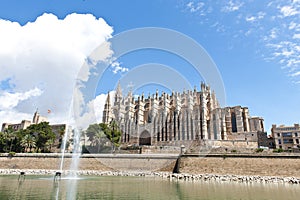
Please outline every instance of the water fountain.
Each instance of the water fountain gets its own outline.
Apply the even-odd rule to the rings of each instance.
[[[58,173],[61,175],[64,175],[63,170],[64,170],[64,166],[65,156],[68,140],[70,137],[70,133],[74,133],[73,134],[72,136],[73,138],[72,161],[71,162],[70,169],[69,167],[70,172],[64,177],[63,178],[59,177],[59,179],[53,179],[56,180],[66,180],[67,182],[66,199],[76,199],[77,191],[77,180],[79,179],[77,175],[78,168],[79,164],[79,160],[81,155],[81,147],[80,142],[81,134],[79,130],[75,127],[71,132],[69,125],[70,124],[74,124],[69,121],[67,124],[64,135],[61,148],[61,155],[59,167],[59,171],[57,172],[56,173],[55,178]],[[58,199],[59,195],[59,186],[58,184],[56,185],[57,189],[56,199]],[[71,114],[72,112],[70,108],[70,110],[70,116],[72,116]],[[71,106],[73,104],[73,100],[72,99],[72,103]]]
[[[77,178],[77,172],[79,164],[81,153],[81,146],[80,144],[81,134],[79,130],[75,128],[74,130],[73,139],[74,141],[72,155],[72,161],[70,167],[70,172],[71,172],[69,176],[73,178]]]
[[[68,133],[69,135],[69,128],[70,127],[66,126],[65,132],[62,143],[61,150],[61,155],[60,164],[59,171],[62,172],[63,168],[64,159],[65,155],[67,140],[69,136]]]

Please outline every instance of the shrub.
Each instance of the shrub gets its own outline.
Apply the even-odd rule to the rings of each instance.
[[[261,148],[258,148],[254,151],[257,153],[263,152],[265,150]]]
[[[273,152],[276,153],[280,153],[284,151],[282,148],[278,148],[280,149],[274,149]]]
[[[237,151],[238,150],[234,149],[230,151],[233,153],[236,153]]]
[[[8,156],[11,157],[15,156],[16,153],[14,152],[10,152],[9,151]]]
[[[285,152],[292,153],[293,150],[292,149],[288,149],[289,150],[285,150],[287,151]]]

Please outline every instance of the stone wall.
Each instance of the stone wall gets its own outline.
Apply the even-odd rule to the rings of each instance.
[[[180,159],[179,171],[182,173],[199,174],[239,175],[266,176],[296,177],[300,178],[300,157],[282,156],[269,156],[259,157],[259,154],[255,157],[238,155],[224,155],[226,154],[217,156],[207,155],[210,157],[185,156]],[[79,169],[84,170],[113,171],[165,171],[172,172],[176,163],[177,155],[162,155],[156,154],[148,155],[144,154],[124,155],[94,155],[88,154],[90,155],[83,155],[80,161]],[[60,157],[49,154],[51,156],[15,156],[10,158],[4,155],[0,156],[0,169],[36,169],[57,170],[59,169]],[[66,156],[65,161],[64,170],[68,170],[71,162],[71,156]]]
[[[221,157],[185,157],[181,158],[180,167],[180,173],[209,174],[217,174],[224,175],[228,174],[235,175],[248,175],[271,176],[294,177],[300,178],[300,158],[255,158],[247,157],[243,158],[239,157]]]
[[[175,165],[178,155],[174,154],[153,154],[149,155],[145,154],[88,154],[84,155],[80,158],[79,169],[82,170],[90,170],[113,171],[172,171]],[[42,154],[36,155],[24,154],[20,154],[12,157],[5,155],[0,156],[0,169],[37,169],[58,170],[60,167],[60,155],[52,154]],[[63,169],[68,170],[71,163],[71,155],[67,155],[64,159],[64,164]]]
[[[0,168],[3,169],[41,169],[58,170],[60,167],[60,158],[50,157],[14,157],[10,158],[6,157],[0,157]],[[83,158],[80,161],[79,169],[96,170],[110,170],[112,169],[104,165],[95,158]],[[65,170],[69,169],[70,163],[71,165],[71,158],[65,158],[64,160],[64,164],[63,169]]]
[[[251,141],[238,140],[234,141],[226,140],[217,140],[215,141],[210,141],[210,143],[209,144],[215,147],[219,147],[232,148],[241,149],[245,148],[254,149],[258,147],[258,146],[257,142]]]

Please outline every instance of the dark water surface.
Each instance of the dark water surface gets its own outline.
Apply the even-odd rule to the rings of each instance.
[[[106,177],[82,176],[76,180],[67,179],[63,177],[60,181],[53,181],[53,176],[26,176],[25,181],[18,181],[18,176],[0,176],[0,200],[11,199],[99,199],[145,199],[149,200],[166,199],[197,199],[214,200],[218,199],[223,200],[227,199],[230,200],[268,200],[266,199],[279,200],[300,199],[300,185],[281,184],[271,183],[266,184],[260,183],[247,183],[202,181],[200,182],[183,182],[171,181],[159,178],[137,177]]]

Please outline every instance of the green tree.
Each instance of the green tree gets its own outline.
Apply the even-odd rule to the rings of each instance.
[[[4,132],[0,132],[0,152],[5,152],[7,137],[6,139],[6,134]]]
[[[42,122],[38,124],[33,124],[29,126],[26,130],[27,134],[31,134],[31,135],[35,136],[36,140],[36,152],[47,152],[51,151],[49,149],[51,146],[51,140],[55,140],[55,133],[53,133],[51,126],[50,127],[49,122]]]
[[[6,141],[5,151],[7,152],[11,152],[13,149],[15,141],[17,137],[17,133],[13,128],[9,126],[9,127],[4,130],[5,137],[7,142]]]
[[[121,132],[115,120],[112,120],[108,126],[108,131],[106,133],[107,136],[110,141],[112,142],[113,146],[113,151],[115,147],[119,147],[120,144]]]
[[[51,152],[52,148],[53,143],[54,145],[55,139],[54,138],[50,138],[50,140],[49,138],[45,144],[46,149],[45,147],[46,151],[47,151]]]
[[[28,152],[28,148],[30,153],[32,149],[36,147],[36,138],[34,136],[30,134],[26,134],[22,139],[20,143],[20,144],[24,149],[25,152]]]
[[[105,126],[101,126],[101,124],[91,124],[85,132],[85,133],[89,139],[87,139],[91,142],[91,146],[97,148],[97,152],[99,153],[101,148],[104,144],[107,139],[106,134],[105,135],[106,128]]]
[[[109,124],[102,123],[98,124],[91,124],[85,132],[86,136],[88,137],[92,147],[96,147],[98,153],[100,150],[101,146],[103,146],[106,141],[110,141],[112,145],[112,148],[113,152],[116,146],[117,148],[120,144],[121,131],[120,131],[118,126],[116,122],[114,121],[113,121]]]

